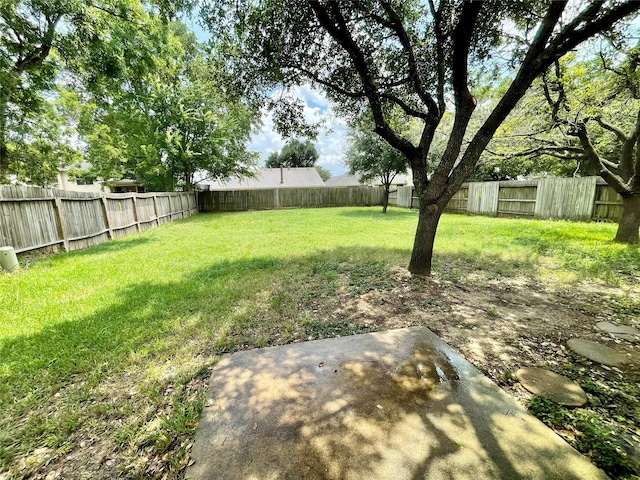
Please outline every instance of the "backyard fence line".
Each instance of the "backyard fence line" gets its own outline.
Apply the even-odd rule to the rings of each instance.
[[[123,238],[133,233],[146,230],[174,220],[187,217],[197,212],[195,194],[191,192],[133,193],[122,194],[79,192],[23,186],[0,186],[0,246],[12,246],[17,253],[46,248],[58,250],[72,251],[100,244],[110,239]]]
[[[547,219],[559,219],[577,221],[608,221],[617,222],[622,214],[622,198],[600,176],[571,178],[558,178],[552,177],[520,181],[471,182],[463,184],[446,206],[444,211],[493,216],[514,216]],[[398,187],[397,194],[392,197],[395,205],[408,208],[420,207],[413,187]]]
[[[299,187],[248,189],[210,191],[198,192],[198,206],[200,212],[229,212],[253,210],[266,210],[296,208],[308,208],[382,205],[384,198],[384,189],[380,187],[360,186],[351,186],[349,187]]]

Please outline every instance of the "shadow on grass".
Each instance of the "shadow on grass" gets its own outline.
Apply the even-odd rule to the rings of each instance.
[[[271,329],[263,330],[261,335],[245,335],[242,349],[287,342],[282,336],[291,310],[300,310],[299,298],[287,298],[288,289],[304,295],[331,295],[335,286],[332,282],[340,275],[350,275],[358,289],[366,289],[368,281],[374,284],[384,272],[383,265],[397,264],[399,258],[405,258],[409,251],[383,248],[341,248],[287,261],[270,257],[257,257],[214,263],[171,282],[145,281],[123,287],[116,303],[77,321],[52,324],[37,334],[0,342],[0,409],[3,413],[0,422],[0,470],[17,469],[17,459],[42,446],[63,450],[73,448],[71,437],[83,423],[95,423],[93,410],[103,412],[96,404],[109,407],[120,392],[106,392],[114,379],[129,372],[145,372],[169,364],[178,369],[186,354],[193,360],[215,346],[229,329],[249,330],[272,320]],[[502,464],[501,469],[492,478],[515,478],[518,467],[492,426],[492,417],[501,413],[501,405],[479,397],[471,400],[468,416],[469,427],[481,441],[483,448]],[[420,478],[459,449],[458,440],[439,427],[436,420],[423,411],[417,416],[425,430],[435,432],[437,443],[413,462],[413,476]],[[386,453],[361,435],[352,443],[339,436],[330,440],[348,457],[356,457],[364,469]],[[367,331],[365,327],[328,319],[308,317],[302,323],[305,335],[345,335]],[[311,446],[305,453],[323,472],[335,467],[322,451]],[[354,378],[352,396],[363,390],[379,389],[372,376]],[[415,404],[397,413],[404,418],[414,415]],[[283,317],[284,323],[264,317],[270,310]],[[294,434],[303,435],[305,423],[294,424]],[[489,410],[488,420],[480,419],[474,411]],[[455,421],[466,412],[443,413]],[[542,463],[543,478],[553,478],[550,471]],[[341,418],[338,412],[325,417],[327,422]],[[114,433],[92,431],[90,435],[109,435]],[[542,447],[540,456],[552,455]],[[118,423],[122,418],[117,415],[112,421]],[[236,346],[224,344],[231,352]],[[272,404],[273,409],[284,408],[278,404]],[[453,479],[455,471],[446,471]],[[102,248],[90,250],[98,254]]]
[[[359,210],[355,209],[341,212],[340,216],[349,218],[366,219],[372,218],[380,219],[393,220],[399,218],[416,217],[417,219],[418,212],[417,208],[412,210],[390,207],[386,213],[382,213],[382,207],[374,208],[370,208],[366,210]]]
[[[145,281],[125,286],[118,292],[116,303],[76,321],[51,324],[39,333],[0,341],[0,465],[0,470],[15,468],[14,459],[44,445],[53,448],[68,448],[71,434],[83,422],[90,422],[83,407],[95,403],[109,404],[111,400],[103,397],[104,383],[129,371],[145,372],[172,362],[179,363],[185,354],[194,360],[197,356],[282,343],[292,340],[283,334],[298,314],[303,315],[299,298],[291,298],[289,291],[310,297],[317,295],[335,295],[336,279],[341,275],[349,275],[359,292],[367,291],[368,284],[375,285],[383,271],[381,264],[396,265],[408,261],[410,249],[395,249],[351,247],[319,252],[309,256],[285,260],[273,257],[254,257],[214,263],[198,269],[174,281],[162,282]],[[347,335],[369,331],[363,326],[309,316],[301,322],[305,339],[309,336]],[[470,269],[482,263],[488,268],[499,268],[502,263],[511,264],[489,254],[480,258],[473,252],[462,252],[458,255],[437,256],[439,265],[459,261],[468,263]],[[123,250],[152,240],[139,237],[121,242],[108,243],[73,255],[82,255]],[[52,402],[62,403],[69,410],[65,418],[47,413]],[[414,211],[392,210],[387,214],[390,221],[395,216],[415,215]],[[248,332],[240,338],[243,344],[227,341],[229,333]],[[362,218],[383,214],[370,211],[344,212]],[[487,438],[487,442],[498,444],[496,438]],[[521,268],[535,269],[532,262]],[[271,310],[277,318],[266,318]],[[259,329],[259,335],[252,334],[253,329]],[[73,393],[67,392],[69,386],[75,389]]]
[[[122,252],[135,247],[149,245],[157,241],[147,236],[138,235],[137,235],[124,238],[113,241],[111,240],[91,248],[76,250],[69,253],[69,255],[76,256],[83,256],[104,253],[113,253]]]

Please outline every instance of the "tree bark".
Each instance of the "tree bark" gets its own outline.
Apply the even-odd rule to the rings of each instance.
[[[390,192],[389,191],[389,186],[385,185],[385,192],[383,202],[383,207],[382,214],[387,213],[387,211],[389,196]]]
[[[433,250],[438,224],[442,214],[442,210],[435,204],[431,204],[423,206],[422,197],[419,216],[412,254],[408,269],[412,274],[430,276],[432,267]]]
[[[614,241],[620,243],[635,244],[639,243],[640,219],[640,194],[625,195],[623,197],[623,211],[618,225],[618,229]]]

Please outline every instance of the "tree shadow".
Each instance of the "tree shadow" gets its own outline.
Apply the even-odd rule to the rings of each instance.
[[[370,207],[365,210],[356,209],[346,210],[340,213],[340,216],[349,218],[368,219],[370,218],[383,219],[390,221],[401,218],[415,217],[417,220],[418,210],[411,210],[390,206],[386,213],[382,213],[382,209],[373,209]]]
[[[144,372],[159,365],[179,371],[182,351],[193,356],[215,351],[214,345],[230,328],[243,329],[260,322],[264,303],[273,306],[273,293],[295,282],[305,282],[315,270],[329,277],[342,262],[369,259],[371,264],[407,254],[405,250],[378,248],[346,247],[285,260],[271,257],[253,257],[232,261],[220,261],[204,266],[170,282],[143,281],[123,287],[117,294],[117,301],[79,320],[53,323],[36,334],[20,336],[0,341],[0,407],[4,412],[0,437],[0,464],[10,465],[15,455],[23,455],[44,443],[56,447],[69,446],[72,431],[47,412],[52,402],[66,403],[67,396],[72,410],[79,405],[97,409],[110,404],[110,381],[130,371]],[[348,404],[359,401],[359,393],[366,392],[386,398],[396,406],[382,409],[390,425],[418,422],[418,431],[434,432],[436,440],[407,457],[413,477],[420,478],[438,467],[444,478],[456,478],[456,473],[441,462],[460,450],[457,440],[443,425],[443,418],[451,423],[466,421],[487,450],[487,458],[504,458],[506,472],[518,471],[490,417],[498,415],[502,405],[480,395],[468,399],[462,411],[443,409],[434,414],[412,394],[407,397],[394,384],[393,375],[383,375],[381,384],[376,378],[379,368],[371,372],[354,366],[348,383],[338,392],[334,388],[309,390],[304,371],[300,371],[300,382],[282,391],[280,396],[252,399],[252,404],[259,403],[259,413],[278,412],[278,422],[285,422],[290,428],[275,431],[272,441],[286,446],[289,437],[306,440],[301,450],[290,450],[287,457],[275,457],[265,468],[279,478],[300,478],[281,469],[287,463],[307,468],[306,459],[314,459],[308,478],[346,478],[353,464],[366,473],[369,465],[379,465],[388,453],[409,448],[401,437],[395,436],[393,442],[365,432],[352,433],[351,425],[364,424],[378,412],[377,404],[366,403],[365,414],[352,412]],[[251,398],[258,380],[273,383],[274,377],[258,376],[259,372],[251,367],[227,375],[245,379],[230,395],[229,404],[239,403],[241,398]],[[320,393],[328,395],[315,411],[307,405],[294,405],[286,400],[292,394],[308,399]],[[337,427],[325,436],[322,431],[309,430],[307,419],[313,412],[319,424]],[[324,360],[327,374],[332,371],[326,358],[307,362],[311,370]],[[348,397],[347,404],[334,403],[331,392]],[[461,404],[462,399],[445,390],[453,405]],[[489,417],[473,417],[472,412],[478,409],[489,412]],[[332,458],[341,451],[345,462],[336,466]],[[400,346],[382,343],[373,352]],[[106,244],[89,251],[96,253],[112,248]],[[243,423],[243,432],[262,434]],[[255,337],[246,347],[251,348],[261,344]],[[269,424],[265,416],[252,423]],[[224,379],[226,374],[214,373],[214,379]],[[535,450],[550,457],[554,455],[551,451]],[[251,470],[259,478],[264,477],[260,470]],[[411,438],[416,442],[425,442],[419,436]],[[333,287],[326,281],[327,295]],[[190,342],[200,346],[187,349]],[[255,368],[265,361],[258,358]],[[303,464],[292,462],[292,455]]]
[[[398,330],[246,352],[226,356],[213,370],[211,382],[211,407],[205,410],[194,450],[195,464],[187,474],[191,478],[316,478],[463,479],[471,475],[479,479],[559,479],[606,478],[544,425],[528,414],[495,385],[427,330],[419,328]]]

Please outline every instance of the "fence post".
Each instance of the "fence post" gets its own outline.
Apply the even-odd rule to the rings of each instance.
[[[154,214],[155,212],[156,222],[156,226],[160,226],[160,220],[158,211],[157,200],[157,194],[155,193],[153,193],[152,200],[153,198]]]
[[[62,210],[62,200],[59,196],[54,198],[55,204],[55,209],[56,215],[58,222],[58,229],[59,233],[62,238],[65,251],[69,252],[69,244],[68,237],[66,231]]]
[[[136,224],[136,228],[139,233],[140,231],[140,225],[138,208],[137,199],[137,193],[133,193],[132,199],[134,210],[133,208],[134,213],[134,217]]]
[[[113,239],[113,232],[108,212],[107,199],[102,193],[101,196],[103,211],[105,219],[105,222],[107,226],[108,232],[110,238]]]

